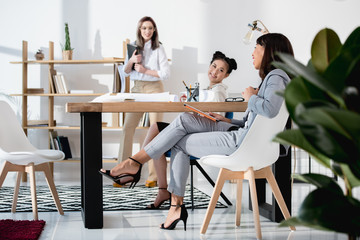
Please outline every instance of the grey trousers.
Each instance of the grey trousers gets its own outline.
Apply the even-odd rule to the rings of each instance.
[[[145,152],[153,159],[159,159],[160,155],[171,149],[170,171],[170,181],[168,185],[168,191],[179,196],[184,196],[186,183],[189,174],[190,164],[189,155],[191,155],[199,158],[207,155],[214,154],[229,155],[237,149],[240,142],[242,129],[234,131],[228,131],[229,128],[236,125],[224,122],[215,122],[206,118],[190,113],[182,113],[172,123],[158,134],[148,145],[144,147]]]

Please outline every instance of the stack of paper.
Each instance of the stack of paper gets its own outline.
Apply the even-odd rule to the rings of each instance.
[[[109,93],[105,94],[94,99],[92,102],[118,102],[130,100],[134,101],[143,102],[167,102],[169,101],[174,102],[178,102],[178,96],[171,94],[168,93],[170,92],[164,92],[162,93],[145,94],[141,93],[116,93],[118,94]]]

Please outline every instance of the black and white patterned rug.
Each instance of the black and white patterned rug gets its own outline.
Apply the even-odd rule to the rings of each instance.
[[[152,203],[156,196],[158,188],[147,188],[144,186],[138,186],[132,189],[126,188],[116,188],[111,185],[105,185],[103,188],[103,201],[104,211],[125,210],[144,210],[146,206]],[[61,185],[56,186],[62,206],[64,211],[80,211],[81,205],[80,199],[81,193],[80,186],[72,186]],[[38,212],[46,212],[57,211],[56,207],[47,185],[38,185],[37,190]],[[21,186],[19,191],[18,202],[16,210],[18,212],[31,212],[32,210],[30,188],[27,186]],[[0,187],[0,212],[10,212],[12,204],[14,187]],[[211,197],[194,187],[194,208],[198,209],[207,207]],[[190,186],[188,185],[185,192],[184,202],[187,208],[191,208]],[[169,209],[169,201],[168,201],[162,205],[160,209]],[[224,204],[218,202],[216,208],[227,208]]]

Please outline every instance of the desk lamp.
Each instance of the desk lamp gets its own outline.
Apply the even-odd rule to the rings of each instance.
[[[268,30],[265,26],[260,20],[255,20],[251,25],[249,22],[248,27],[249,25],[250,29],[243,39],[243,42],[246,44],[250,44],[253,36],[254,30],[256,30],[262,33],[262,34],[266,34],[270,32]],[[264,29],[257,27],[258,22],[261,23],[264,28]]]

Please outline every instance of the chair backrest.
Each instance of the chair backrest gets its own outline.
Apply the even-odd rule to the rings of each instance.
[[[36,149],[29,141],[22,128],[13,110],[8,103],[4,101],[0,101],[0,114],[1,112],[0,121],[0,150],[7,152],[30,151],[35,151]]]
[[[272,141],[272,140],[276,134],[284,130],[288,117],[289,116],[284,102],[281,107],[279,113],[273,118],[269,118],[259,115],[257,115],[252,124],[242,143],[238,149],[231,156],[237,157],[238,156],[242,158],[237,160],[244,163],[246,167],[247,166],[252,166],[256,170],[268,166],[272,164],[278,159],[279,155],[279,144]]]
[[[251,167],[255,170],[261,169],[274,163],[279,158],[279,144],[272,141],[272,140],[276,134],[284,130],[288,117],[288,113],[284,102],[283,103],[278,114],[273,118],[269,118],[259,115],[256,116],[246,135],[238,149],[235,152],[228,156],[220,155],[211,155],[201,158],[201,159],[205,164],[222,168],[226,168],[233,171],[244,171]]]

